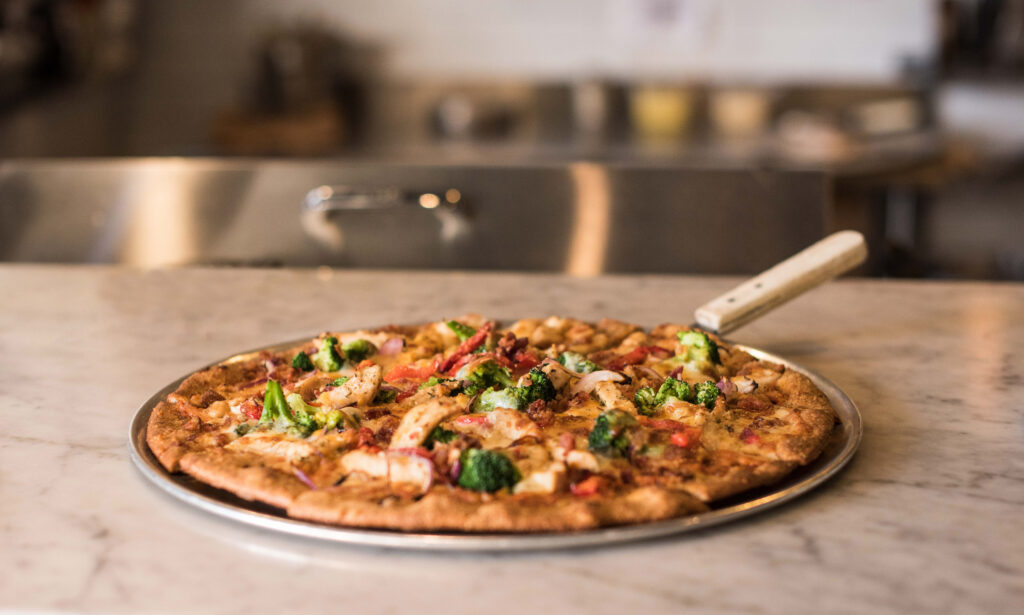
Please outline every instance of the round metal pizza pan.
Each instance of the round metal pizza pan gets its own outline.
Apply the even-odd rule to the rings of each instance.
[[[334,543],[398,549],[436,551],[522,551],[587,547],[653,539],[702,529],[762,512],[798,497],[825,483],[849,462],[858,448],[862,435],[861,415],[852,400],[831,381],[779,356],[739,344],[733,345],[759,358],[783,364],[808,376],[827,397],[838,414],[839,420],[824,451],[814,462],[795,471],[778,484],[749,491],[715,504],[711,511],[664,521],[575,532],[515,534],[497,533],[415,532],[337,527],[288,518],[282,510],[266,505],[241,499],[230,493],[202,483],[185,474],[173,474],[166,471],[146,444],[146,430],[150,414],[158,402],[175,390],[185,377],[176,380],[157,392],[139,408],[130,425],[130,453],[132,461],[144,476],[163,491],[197,509],[257,528]],[[232,356],[224,361],[243,360],[253,352],[291,348],[308,338]]]

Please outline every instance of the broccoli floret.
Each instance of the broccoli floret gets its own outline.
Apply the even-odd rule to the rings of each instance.
[[[456,432],[437,426],[429,434],[424,443],[424,447],[432,451],[436,443],[447,444],[454,440],[458,435]]]
[[[267,383],[263,403],[263,410],[259,420],[260,423],[275,423],[281,420],[289,421],[291,417],[283,391],[280,385],[276,380],[270,379]]]
[[[377,348],[371,343],[364,339],[357,339],[346,343],[342,346],[342,350],[346,359],[353,363],[358,363],[377,352]]]
[[[397,396],[397,391],[393,389],[379,389],[373,400],[373,404],[385,404],[394,402]]]
[[[667,377],[659,389],[656,396],[658,405],[664,404],[670,398],[674,398],[683,401],[693,401],[693,390],[687,382],[671,377]]]
[[[668,376],[662,384],[656,393],[652,387],[641,387],[634,396],[634,401],[640,414],[652,416],[658,406],[664,405],[668,399],[673,398],[684,401],[693,401],[693,392],[688,383]]]
[[[578,373],[590,373],[600,369],[597,364],[587,359],[582,354],[566,351],[557,360],[568,369]]]
[[[656,400],[657,395],[652,387],[642,387],[635,392],[634,399],[635,404],[639,413],[646,416],[653,416],[658,404]]]
[[[529,371],[530,384],[526,386],[527,391],[526,396],[528,404],[539,399],[547,401],[553,400],[557,393],[556,389],[548,376],[539,368],[535,367]]]
[[[337,338],[332,336],[328,336],[320,341],[319,351],[312,356],[312,361],[316,368],[323,372],[331,372],[341,369],[342,363],[342,358],[339,354],[336,348]]]
[[[523,387],[509,387],[501,390],[487,389],[474,401],[472,408],[473,412],[490,412],[499,407],[520,410],[525,409],[529,404],[526,399],[527,388]]]
[[[714,407],[716,400],[721,392],[713,381],[706,381],[695,385],[696,393],[696,403],[701,404],[710,409]]]
[[[494,361],[481,362],[471,370],[462,369],[456,377],[468,382],[464,392],[468,395],[474,395],[479,392],[497,386],[508,387],[513,385],[510,371],[500,366]]]
[[[627,431],[638,423],[636,419],[628,413],[617,410],[607,410],[597,417],[594,427],[589,436],[588,443],[590,450],[606,456],[625,456],[629,445]]]
[[[460,461],[462,467],[457,483],[462,488],[477,491],[494,492],[506,487],[511,488],[522,477],[513,463],[504,454],[484,449],[468,449],[461,454]]]
[[[309,356],[303,351],[296,354],[291,363],[292,367],[304,371],[312,371],[315,367]]]
[[[251,423],[245,422],[240,424],[234,429],[234,433],[238,436],[243,436],[248,433],[252,431],[256,426]]]
[[[465,341],[476,334],[476,329],[470,326],[466,325],[454,320],[450,320],[445,323],[448,328],[454,332],[460,341]]]
[[[678,331],[677,336],[681,343],[688,347],[683,360],[688,363],[693,362],[700,364],[707,364],[714,365],[721,364],[718,347],[716,343],[703,331]]]
[[[298,394],[289,395],[287,400],[279,383],[272,379],[268,381],[264,398],[263,410],[259,423],[271,424],[277,430],[288,430],[305,437],[318,427],[313,415],[317,409],[306,404]]]
[[[332,381],[331,385],[336,386],[341,386],[345,384],[350,378],[347,376],[341,376]]]
[[[432,376],[421,384],[418,388],[420,389],[429,388],[438,385],[438,384],[455,382],[455,380],[446,378],[440,378],[436,376]]]

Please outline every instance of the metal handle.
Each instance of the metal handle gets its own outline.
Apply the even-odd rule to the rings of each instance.
[[[832,234],[762,273],[700,307],[695,312],[696,322],[703,328],[720,333],[725,333],[751,321],[807,291],[859,265],[866,259],[867,249],[864,237],[859,232],[847,230]]]
[[[309,191],[303,200],[301,222],[308,235],[337,252],[344,248],[344,235],[340,221],[330,219],[337,213],[350,212],[426,211],[433,214],[440,224],[440,236],[442,241],[449,244],[469,234],[469,212],[460,190],[451,187],[441,192],[411,191],[392,186],[384,187],[358,187],[343,185],[322,185]]]
[[[309,191],[304,200],[304,210],[320,212],[339,211],[381,211],[401,209],[420,209],[465,214],[461,192],[451,187],[441,193],[409,191],[394,187],[357,187],[342,185],[323,185]]]

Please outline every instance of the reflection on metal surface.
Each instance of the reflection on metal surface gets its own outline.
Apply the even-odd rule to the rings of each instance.
[[[481,166],[357,163],[322,160],[296,161],[252,161],[143,159],[72,161],[0,161],[0,260],[20,262],[93,262],[144,265],[162,264],[369,267],[554,271],[585,275],[614,272],[687,273],[757,273],[822,237],[828,192],[823,174],[601,164]],[[423,208],[419,198],[427,193],[439,199],[436,208]],[[712,232],[690,233],[680,242],[681,232],[696,225]]]
[[[570,167],[575,189],[575,197],[573,203],[573,224],[566,270],[569,274],[579,276],[595,276],[605,271],[605,260],[608,248],[611,205],[610,186],[606,170],[598,165],[586,163],[577,163]]]
[[[118,209],[126,218],[126,241],[123,247],[123,258],[140,267],[155,267],[188,263],[198,255],[199,221],[195,205],[193,177],[187,173],[159,171],[151,168],[134,179],[123,202],[119,203]]]
[[[335,527],[291,519],[275,508],[247,501],[181,474],[170,474],[160,464],[146,444],[146,427],[150,414],[157,403],[176,389],[184,377],[167,385],[143,404],[132,420],[129,435],[130,454],[133,462],[146,478],[171,495],[196,508],[251,526],[328,542],[426,551],[524,551],[604,545],[662,537],[709,527],[755,514],[795,498],[821,485],[833,476],[851,460],[860,443],[863,429],[860,414],[853,402],[832,382],[781,357],[741,345],[735,346],[760,359],[780,363],[806,374],[827,397],[839,416],[840,422],[834,430],[832,439],[817,460],[793,473],[777,485],[756,490],[730,498],[709,512],[658,522],[577,532],[536,534],[421,533]],[[297,345],[304,340],[292,340],[265,349],[278,350]],[[230,357],[230,361],[242,360],[262,348]]]

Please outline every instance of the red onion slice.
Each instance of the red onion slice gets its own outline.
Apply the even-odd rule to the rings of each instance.
[[[600,370],[585,375],[578,381],[573,386],[570,391],[570,396],[574,396],[581,392],[590,393],[598,383],[608,381],[621,382],[625,380],[625,376],[619,373],[608,370]]]
[[[384,342],[380,347],[377,353],[382,356],[393,356],[398,354],[404,349],[404,340],[399,337],[393,337]]]
[[[311,489],[316,490],[318,489],[311,479],[300,469],[293,466],[292,469],[297,478],[305,484]]]
[[[735,384],[729,379],[723,378],[716,385],[723,395],[727,396],[731,394],[736,392],[737,388]]]

